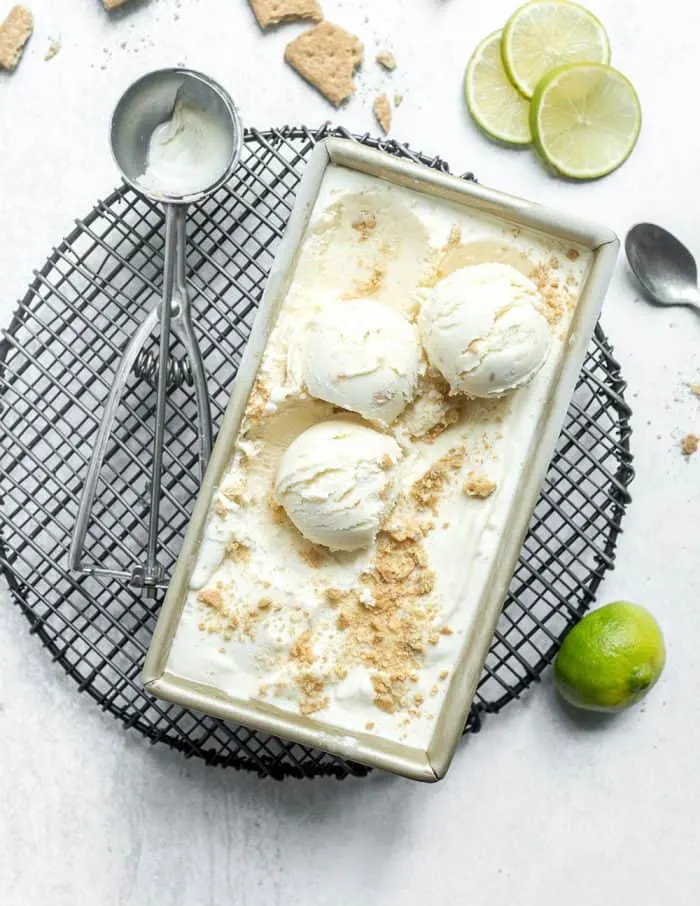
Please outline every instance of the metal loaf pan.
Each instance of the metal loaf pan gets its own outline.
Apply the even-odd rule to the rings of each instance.
[[[615,263],[620,242],[612,231],[563,213],[368,148],[348,140],[329,138],[319,144],[311,155],[284,238],[277,254],[243,359],[148,652],[141,678],[147,690],[158,698],[416,780],[434,782],[445,775],[462,732],[536,501],[558,438]],[[521,474],[517,503],[493,565],[488,590],[480,602],[475,630],[465,640],[427,751],[385,741],[366,734],[349,734],[318,721],[246,699],[236,699],[210,687],[181,678],[166,669],[170,648],[183,608],[212,498],[229,463],[244,411],[263,352],[294,273],[299,250],[325,171],[330,164],[350,168],[503,220],[578,244],[592,251],[592,263],[576,307],[562,364],[552,379],[535,452]]]

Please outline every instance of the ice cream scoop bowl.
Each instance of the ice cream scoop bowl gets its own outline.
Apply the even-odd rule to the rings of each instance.
[[[204,367],[192,324],[186,278],[186,206],[215,192],[229,179],[239,160],[244,133],[235,105],[223,88],[201,73],[177,68],[150,72],[131,85],[119,100],[112,117],[110,137],[113,156],[126,182],[151,200],[165,205],[164,271],[161,301],[152,307],[127,344],[108,395],[89,466],[74,531],[70,555],[71,568],[81,572],[115,574],[107,570],[82,568],[82,557],[89,520],[110,435],[126,382],[149,336],[159,323],[159,355],[153,373],[158,377],[146,563],[121,577],[151,591],[163,581],[163,569],[157,562],[157,546],[171,330],[178,335],[186,351],[197,402],[200,470],[202,477],[212,448],[211,414]]]

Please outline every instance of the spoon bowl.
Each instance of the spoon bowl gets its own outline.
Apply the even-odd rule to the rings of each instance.
[[[242,146],[243,131],[239,115],[233,101],[223,88],[201,73],[183,68],[172,68],[150,72],[133,83],[121,97],[112,116],[110,138],[113,156],[126,182],[153,200],[168,203],[185,203],[196,202],[217,189],[229,179],[238,162]],[[143,177],[148,165],[149,143],[156,128],[171,119],[177,102],[181,100],[204,112],[225,137],[226,163],[208,184],[186,194],[176,194],[170,189],[144,184]]]
[[[698,277],[697,265],[691,252],[672,234],[658,225],[647,223],[641,223],[634,226],[627,235],[625,243],[626,254],[632,270],[653,303],[665,306],[686,306],[700,311],[700,294],[697,283]]]

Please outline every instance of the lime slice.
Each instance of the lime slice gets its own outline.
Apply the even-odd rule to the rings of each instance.
[[[628,79],[616,70],[606,65],[584,63],[561,67],[545,77],[538,86],[531,104],[530,119],[535,147],[546,162],[560,174],[575,179],[595,179],[606,175],[617,168],[628,158],[636,143],[641,127],[642,115],[638,96]]]
[[[555,68],[565,65],[580,62],[608,63],[610,58],[609,42],[603,26],[593,14],[579,5],[568,0],[533,0],[517,10],[508,21],[503,33],[501,50],[506,71],[510,80],[525,97],[531,98],[541,78]]]
[[[465,77],[465,98],[470,113],[477,124],[489,137],[498,141],[519,146],[530,144],[532,139],[529,121],[529,102],[517,92],[507,77],[501,55],[501,30],[486,37],[475,50],[468,64]]]

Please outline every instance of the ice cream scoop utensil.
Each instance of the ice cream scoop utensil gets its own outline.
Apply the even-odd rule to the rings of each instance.
[[[239,159],[243,132],[235,104],[222,88],[202,74],[186,69],[167,69],[149,73],[130,86],[116,106],[111,125],[112,152],[126,182],[153,201],[165,204],[165,238],[163,284],[160,302],[154,305],[131,337],[125,349],[108,396],[89,465],[73,535],[70,556],[70,568],[85,574],[115,576],[150,591],[163,582],[164,571],[157,561],[158,535],[166,405],[168,391],[170,334],[176,334],[186,350],[197,402],[200,471],[203,476],[212,446],[211,414],[204,367],[192,324],[186,278],[186,205],[209,196],[229,179]],[[90,516],[108,444],[127,379],[155,325],[159,324],[159,355],[155,373],[157,392],[146,562],[128,573],[83,566],[83,554]],[[188,147],[187,124],[179,113],[182,109],[191,114],[193,147]],[[160,135],[158,167],[152,165],[152,143]],[[207,142],[212,142],[217,154],[206,159]],[[207,134],[207,127],[212,131],[211,141]]]

